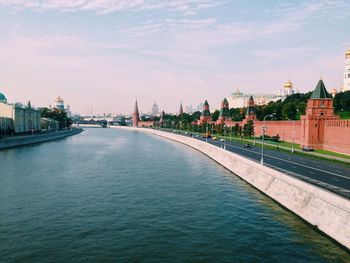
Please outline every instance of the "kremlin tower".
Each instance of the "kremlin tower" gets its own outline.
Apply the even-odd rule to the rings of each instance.
[[[222,101],[221,105],[220,112],[217,122],[217,124],[224,124],[226,120],[230,120],[230,115],[229,104],[226,98]]]
[[[256,119],[256,115],[255,104],[254,100],[252,96],[250,96],[250,97],[247,104],[247,112],[246,110],[245,120],[254,120]]]
[[[349,91],[350,89],[350,49],[348,49],[345,54],[345,64],[344,79],[342,91]]]
[[[324,143],[324,138],[325,120],[335,120],[339,119],[339,115],[334,115],[333,100],[332,96],[327,92],[326,88],[322,79],[320,79],[307,104],[306,114],[301,116],[302,128],[302,146],[308,146],[312,148],[321,148]]]
[[[138,127],[139,119],[139,114],[137,100],[135,102],[135,106],[133,114],[133,127]]]
[[[199,124],[205,124],[209,122],[211,122],[211,116],[209,108],[209,104],[207,100],[205,100],[202,113],[200,117]]]

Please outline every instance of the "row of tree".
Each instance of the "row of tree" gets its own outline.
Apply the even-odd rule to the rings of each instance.
[[[257,106],[255,107],[258,120],[263,120],[264,116],[274,113],[274,120],[300,120],[300,115],[304,115],[306,110],[308,100],[313,92],[309,92],[307,93],[299,93],[292,95],[288,96],[285,100],[279,100],[275,102],[271,102],[266,105]],[[334,101],[335,113],[345,112],[350,112],[350,91],[347,91],[336,94]],[[168,114],[164,116],[164,121],[179,123],[185,122],[186,123],[190,123],[194,121],[199,119],[201,112],[198,111],[191,114],[184,113],[180,115],[168,115]],[[246,108],[231,108],[229,112],[230,116],[229,117],[234,121],[241,121],[245,118]],[[221,111],[217,110],[211,113],[212,121],[216,121]],[[159,117],[156,117],[152,120],[159,121]],[[143,117],[143,120],[148,120],[147,118]]]
[[[46,108],[41,108],[41,117],[43,118],[47,118],[55,120],[59,122],[59,128],[62,129],[70,127],[72,124],[73,123],[71,118],[68,117],[67,112],[63,110]]]

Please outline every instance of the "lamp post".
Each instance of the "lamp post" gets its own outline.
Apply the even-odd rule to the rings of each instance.
[[[262,141],[261,158],[261,165],[264,165],[264,138],[265,132],[267,129],[265,122],[266,124],[266,118],[271,118],[276,114],[270,114],[265,116],[264,116],[263,120],[262,135]]]
[[[294,128],[295,122],[293,119],[293,123],[292,138],[292,146],[291,153],[294,153],[294,146],[295,132]]]
[[[206,122],[206,135],[205,133],[206,142],[208,142],[208,125]]]
[[[224,148],[226,151],[226,130],[227,126],[225,124],[224,129]]]

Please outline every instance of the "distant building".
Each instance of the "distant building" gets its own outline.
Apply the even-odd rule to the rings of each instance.
[[[227,100],[231,108],[242,108],[246,107],[247,104],[251,95],[245,94],[238,89],[236,89],[228,98],[227,96]],[[282,97],[283,96],[280,97],[276,95],[270,94],[252,94],[252,96],[253,96],[257,98],[256,103],[256,105],[266,105],[271,101],[276,101]]]
[[[180,115],[182,115],[184,113],[183,108],[182,102],[180,102],[179,116]]]
[[[152,107],[151,115],[154,116],[158,116],[159,112],[159,110],[158,106],[156,102],[155,101]]]
[[[41,130],[46,131],[54,131],[59,129],[59,122],[56,120],[55,120],[48,118],[41,118]]]
[[[343,88],[341,90],[342,92],[350,90],[350,49],[348,49],[345,54],[345,66],[344,75]]]
[[[64,103],[63,99],[59,96],[55,99],[54,104],[54,108],[57,109],[61,110],[65,110]]]
[[[335,96],[338,92],[336,88],[332,88],[334,89],[331,89],[330,93],[334,99]]]
[[[41,116],[40,111],[32,107],[30,102],[28,102],[27,106],[18,103],[14,104],[9,104],[4,94],[0,93],[0,134],[19,133],[28,132],[36,130],[41,130]]]
[[[284,97],[286,97],[294,94],[293,85],[291,81],[290,80],[288,81],[284,84]]]

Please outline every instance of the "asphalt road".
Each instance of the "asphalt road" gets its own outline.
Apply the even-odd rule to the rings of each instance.
[[[350,167],[325,160],[320,160],[281,151],[275,150],[271,150],[264,148],[264,165],[268,166],[323,188],[347,198],[350,199]],[[257,147],[253,146],[252,144],[250,148],[243,147],[245,146],[239,142],[226,141],[226,150],[230,151],[260,163],[261,157],[261,146]],[[224,148],[224,142],[217,140],[208,139],[208,143],[215,145]],[[206,139],[199,137],[193,137],[193,138],[206,141]]]

